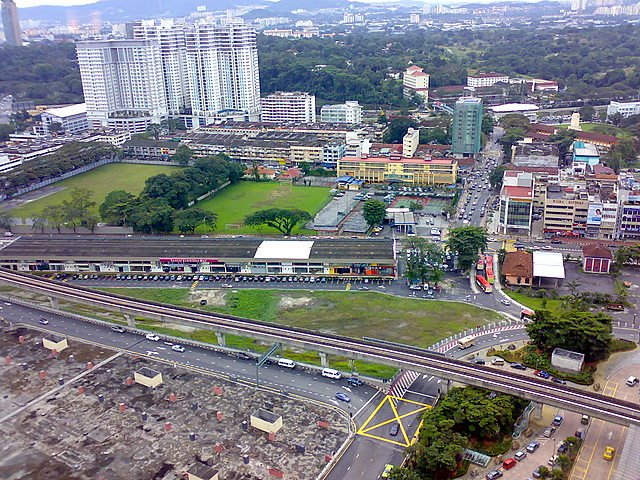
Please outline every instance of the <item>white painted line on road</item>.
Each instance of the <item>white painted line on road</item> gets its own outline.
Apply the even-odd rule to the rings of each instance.
[[[423,393],[410,390],[408,390],[405,392],[405,396],[408,392],[409,393],[426,397],[431,398],[436,398],[436,396]]]
[[[354,415],[353,418],[357,417],[363,410],[366,407],[380,394],[380,391],[379,391],[369,399]]]

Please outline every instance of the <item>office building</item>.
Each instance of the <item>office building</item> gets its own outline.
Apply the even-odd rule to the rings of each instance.
[[[454,109],[452,131],[452,151],[455,155],[470,156],[476,155],[481,150],[481,131],[483,115],[483,107],[481,99],[473,97],[466,97],[458,100],[455,105]]]
[[[398,155],[392,155],[388,157],[365,155],[361,157],[342,157],[338,163],[338,177],[349,176],[371,183],[385,183],[391,181],[403,182],[407,185],[450,185],[455,183],[457,175],[457,163],[454,159],[440,158],[410,158]]]
[[[497,83],[509,83],[509,76],[504,74],[496,73],[479,73],[481,74],[469,75],[467,78],[467,87],[486,87],[494,85]]]
[[[607,116],[610,117],[618,113],[623,117],[628,117],[634,115],[640,115],[640,101],[632,102],[623,102],[611,101],[607,108]]]
[[[88,129],[87,111],[86,104],[82,103],[58,108],[48,109],[41,114],[42,126],[44,134],[56,133],[58,132],[51,132],[50,127],[53,123],[61,125],[58,131],[73,135],[84,132]]]
[[[423,72],[423,68],[416,65],[410,66],[412,67],[407,68],[403,76],[403,94],[407,97],[411,97],[414,95],[418,95],[424,99],[424,102],[427,102],[429,97],[429,87],[430,75]]]
[[[640,190],[620,190],[620,210],[617,233],[618,239],[623,240],[627,240],[640,241]]]
[[[359,124],[362,122],[362,106],[356,101],[348,101],[343,104],[329,105],[325,105],[321,107],[320,122],[325,123],[336,123]]]
[[[585,234],[589,204],[589,196],[587,191],[579,189],[575,186],[571,187],[556,185],[548,185],[545,198],[543,223],[543,227],[545,235],[572,235],[581,236]]]
[[[81,42],[77,44],[77,52],[86,105],[89,128],[114,128],[136,133],[143,133],[151,123],[160,123],[167,118],[167,101],[164,87],[162,67],[158,42],[151,40],[110,40]]]
[[[530,235],[533,209],[534,189],[534,178],[532,173],[516,171],[505,171],[500,194],[499,221],[499,229],[501,234],[514,233]]]
[[[316,122],[316,107],[315,96],[305,92],[276,92],[261,99],[262,113],[262,121],[268,123],[285,123],[289,122],[302,123]]]
[[[17,9],[17,7],[14,0],[2,0],[1,11],[2,20],[6,43],[13,46],[22,46],[22,38],[21,31]]]

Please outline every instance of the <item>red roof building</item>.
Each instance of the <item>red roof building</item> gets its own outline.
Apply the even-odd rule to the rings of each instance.
[[[584,272],[589,273],[609,274],[613,257],[610,249],[601,243],[596,243],[583,246],[583,268]]]

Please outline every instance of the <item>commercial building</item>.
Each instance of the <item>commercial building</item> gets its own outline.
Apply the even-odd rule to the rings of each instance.
[[[104,128],[115,128],[135,133],[143,133],[151,123],[161,123],[168,115],[159,45],[155,40],[109,40],[81,42],[77,43],[77,52],[85,99],[89,127],[93,129]]]
[[[85,103],[79,104],[45,110],[41,115],[42,127],[45,134],[51,134],[50,125],[56,123],[62,127],[58,130],[67,134],[76,134],[84,132],[88,129],[87,108]]]
[[[594,144],[581,141],[574,141],[572,148],[572,170],[574,175],[580,175],[584,176],[586,173],[587,166],[594,166],[600,163],[600,154],[597,147]]]
[[[22,37],[17,8],[14,0],[2,0],[1,11],[2,20],[6,43],[13,46],[22,46]]]
[[[139,159],[166,161],[170,160],[171,156],[175,154],[177,148],[180,144],[177,142],[159,141],[151,140],[136,139],[126,141],[123,146],[123,151],[127,156]]]
[[[396,277],[396,262],[392,240],[319,239],[313,240],[265,240],[258,238],[194,238],[184,239],[173,237],[126,237],[58,236],[54,238],[33,236],[22,236],[0,251],[0,266],[15,270],[32,271],[127,273],[185,273],[259,275],[312,275],[354,277]]]
[[[559,164],[559,151],[557,146],[541,142],[530,143],[519,143],[513,147],[512,152],[511,163],[517,167],[543,167],[558,168]]]
[[[564,262],[562,253],[558,252],[535,251],[531,253],[524,251],[506,253],[501,272],[506,278],[508,286],[535,286],[540,287],[550,284],[557,287],[559,280],[565,279]]]
[[[452,137],[452,154],[459,155],[472,156],[477,154],[481,148],[481,133],[483,113],[483,107],[481,99],[473,97],[466,97],[458,100],[455,105],[453,114]]]
[[[634,115],[640,115],[640,101],[632,102],[623,102],[611,101],[607,108],[607,116],[610,117],[618,113],[624,117],[628,117]]]
[[[325,105],[321,107],[320,122],[327,123],[335,123],[358,124],[362,123],[362,106],[356,101],[348,101],[343,104],[329,105]]]
[[[261,99],[262,113],[262,121],[268,123],[285,123],[290,122],[303,123],[316,122],[316,107],[315,96],[305,92],[276,92]]]
[[[589,197],[587,191],[578,190],[572,187],[566,187],[558,185],[549,185],[546,192],[544,209],[543,226],[545,235],[550,235],[559,234],[563,235],[570,234],[583,235],[586,230],[587,217],[589,205]]]
[[[425,158],[407,157],[399,155],[392,155],[388,157],[371,157],[367,156],[357,157],[343,157],[338,163],[338,177],[351,176],[370,183],[404,183],[414,185],[450,185],[455,183],[457,175],[457,163],[454,159],[429,157]]]
[[[640,241],[640,190],[620,190],[620,210],[617,233],[620,240],[629,240]]]
[[[531,173],[514,171],[505,171],[500,194],[499,219],[499,229],[502,234],[512,233],[512,232],[529,235],[531,230],[533,208],[534,190],[534,178]]]
[[[418,95],[423,98],[425,103],[429,100],[429,87],[430,75],[423,72],[423,68],[416,65],[410,66],[412,67],[407,68],[403,75],[403,94],[407,97],[411,97],[414,95]]]
[[[486,87],[491,86],[497,83],[509,83],[509,76],[504,74],[496,73],[478,73],[480,74],[468,75],[467,80],[467,87]]]
[[[3,153],[0,153],[0,173],[7,172],[21,165],[24,162],[20,156],[15,156]]]
[[[515,113],[524,115],[532,122],[537,122],[537,112],[540,108],[536,105],[530,104],[510,103],[508,104],[498,105],[487,108],[492,114],[494,118],[499,119],[506,115]]]

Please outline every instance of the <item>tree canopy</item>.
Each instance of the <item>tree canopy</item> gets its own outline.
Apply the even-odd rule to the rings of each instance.
[[[197,208],[191,208],[186,210],[176,211],[173,216],[174,220],[174,226],[182,233],[195,233],[196,228],[202,224],[211,229],[215,229],[217,216],[215,213],[210,212]]]
[[[295,209],[269,208],[271,209],[260,210],[245,217],[244,223],[248,226],[268,226],[274,228],[286,236],[290,235],[296,226],[304,222],[310,221],[313,217],[306,211]]]
[[[364,202],[363,209],[363,216],[368,225],[371,227],[382,225],[386,217],[386,204],[379,200],[374,199],[370,199]]]
[[[447,249],[458,256],[458,267],[464,271],[469,270],[477,261],[480,253],[486,249],[487,243],[487,234],[485,229],[481,227],[471,226],[463,226],[454,228],[449,231],[449,236],[446,243]]]
[[[405,243],[405,251],[407,260],[406,265],[406,271],[405,275],[409,283],[423,283],[431,282],[435,284],[442,280],[442,273],[441,266],[443,262],[443,252],[439,245],[419,237],[412,237]]]

